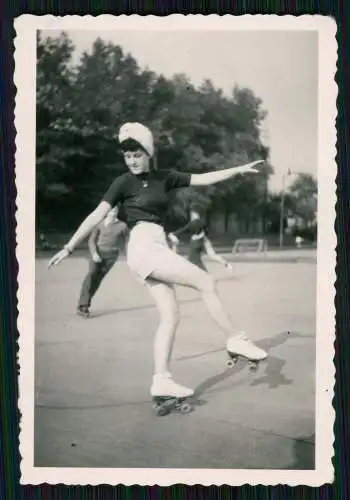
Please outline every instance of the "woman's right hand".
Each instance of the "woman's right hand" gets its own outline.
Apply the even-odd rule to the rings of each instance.
[[[50,260],[48,265],[48,269],[58,264],[63,260],[68,257],[71,253],[68,248],[64,247],[64,248],[55,254]]]

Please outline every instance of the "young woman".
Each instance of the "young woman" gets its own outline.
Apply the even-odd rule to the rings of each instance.
[[[205,251],[211,260],[215,261],[223,265],[227,268],[232,271],[232,267],[229,262],[216,253],[206,233],[206,226],[204,221],[200,214],[200,210],[192,208],[190,211],[190,219],[189,223],[179,229],[168,234],[168,237],[172,244],[174,250],[176,250],[179,244],[179,239],[178,237],[186,232],[190,232],[190,238],[188,260],[205,271],[208,271],[202,259],[202,256]]]
[[[70,240],[49,262],[49,267],[57,264],[71,254],[76,246],[89,235],[93,228],[101,222],[111,208],[120,203],[122,208],[118,215],[127,225],[130,231],[127,249],[127,262],[130,268],[147,286],[157,305],[160,316],[160,324],[155,335],[154,346],[154,373],[151,393],[152,397],[167,396],[178,398],[191,396],[194,391],[174,382],[170,373],[169,364],[179,317],[179,311],[174,289],[174,285],[190,286],[200,292],[210,314],[227,338],[227,351],[241,355],[253,360],[261,360],[267,358],[267,353],[253,344],[244,334],[234,328],[218,297],[213,277],[169,248],[163,226],[163,217],[166,212],[169,200],[169,193],[172,189],[191,186],[207,186],[227,179],[237,174],[256,172],[255,166],[262,161],[256,161],[247,165],[201,174],[193,174],[176,171],[154,171],[151,166],[154,149],[152,132],[141,123],[127,123],[122,126],[119,132],[119,142],[129,171],[114,180],[96,209],[84,220]]]

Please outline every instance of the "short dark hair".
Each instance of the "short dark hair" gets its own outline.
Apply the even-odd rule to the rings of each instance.
[[[129,151],[133,152],[138,150],[139,149],[143,150],[149,157],[150,159],[150,169],[154,171],[155,170],[157,170],[157,163],[155,159],[155,156],[151,157],[150,157],[148,152],[146,150],[140,143],[135,140],[130,138],[125,140],[120,143],[120,148],[123,153]]]
[[[131,138],[125,140],[120,143],[120,148],[123,152],[130,151],[135,151],[139,149],[140,149],[147,153],[148,156],[148,152],[145,149],[140,143],[135,140]]]

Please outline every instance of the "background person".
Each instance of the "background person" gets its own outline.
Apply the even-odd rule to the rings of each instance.
[[[118,208],[116,207],[109,211],[105,219],[97,226],[92,231],[89,238],[89,270],[83,282],[77,309],[77,314],[88,318],[90,314],[90,308],[92,299],[99,288],[103,279],[108,273],[117,261],[121,247],[125,243],[127,232],[127,228],[126,224],[118,219]]]
[[[190,219],[189,223],[179,229],[168,234],[168,237],[176,251],[179,244],[179,237],[188,231],[190,234],[190,239],[188,256],[188,260],[202,269],[208,271],[202,259],[204,252],[207,254],[210,259],[223,265],[231,271],[232,271],[232,267],[230,263],[221,256],[215,252],[213,246],[206,233],[206,226],[204,218],[200,213],[200,209],[196,209],[192,208],[190,211]]]

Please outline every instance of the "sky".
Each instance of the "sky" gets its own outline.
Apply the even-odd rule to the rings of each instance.
[[[94,40],[99,36],[104,40],[121,46],[125,53],[131,53],[142,69],[147,66],[152,70],[170,77],[176,73],[186,73],[196,87],[206,78],[211,79],[216,87],[222,88],[225,93],[230,93],[235,83],[243,87],[249,87],[263,102],[262,106],[268,113],[264,128],[264,140],[270,146],[270,160],[276,171],[270,182],[270,189],[277,190],[281,189],[283,173],[290,169],[295,172],[306,172],[317,176],[318,66],[317,33],[308,31],[213,31],[209,32],[201,31],[145,31],[66,31],[76,47],[73,61],[78,62],[83,51],[90,52]],[[51,37],[59,33],[50,31]],[[44,36],[49,33],[44,31]]]

